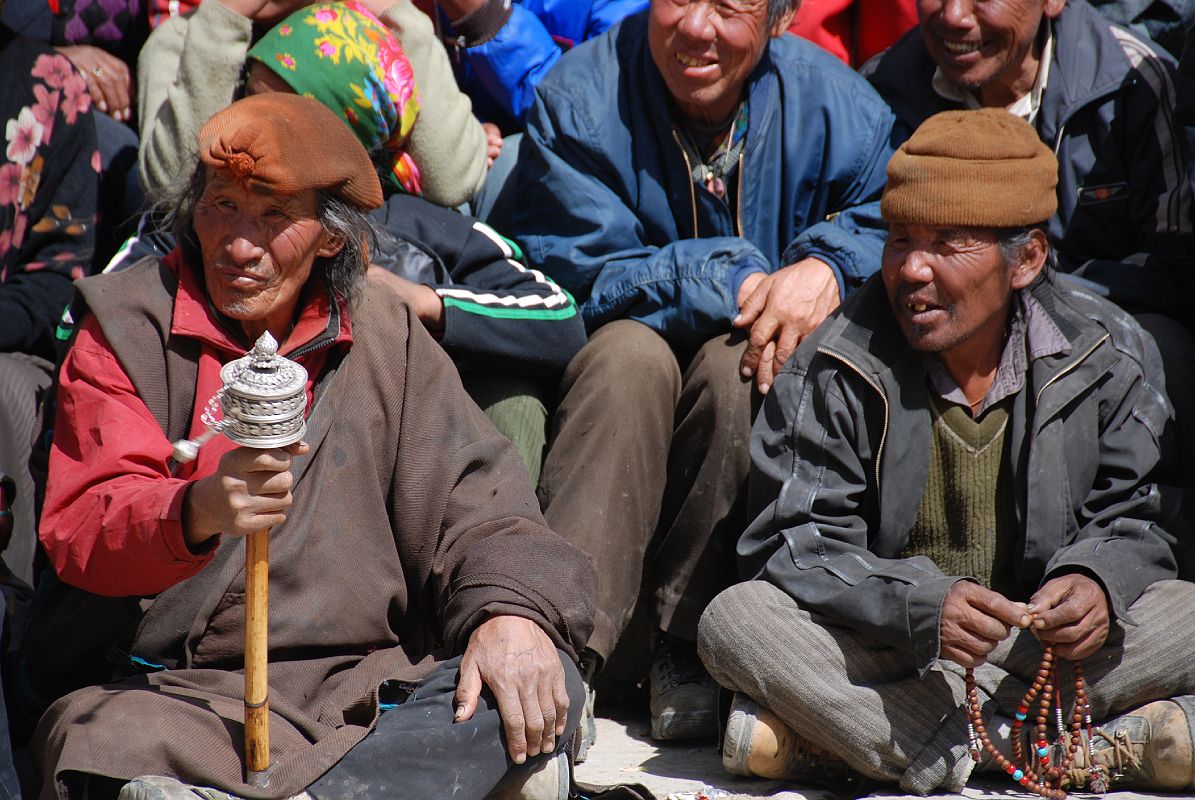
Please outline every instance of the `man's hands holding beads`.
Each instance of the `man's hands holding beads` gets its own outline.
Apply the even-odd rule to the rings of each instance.
[[[1101,647],[1107,638],[1110,622],[1107,599],[1103,589],[1098,582],[1083,574],[1071,573],[1054,578],[1046,583],[1029,599],[1028,610],[1033,616],[1031,629],[1041,642],[1054,645],[1057,656],[1073,661],[1085,659]]]
[[[947,592],[942,609],[940,625],[940,658],[957,663],[964,667],[980,666],[996,646],[1010,635],[1012,628],[1028,628],[1031,621],[1030,613],[1024,604],[1011,601],[999,594],[970,581],[957,581]]]

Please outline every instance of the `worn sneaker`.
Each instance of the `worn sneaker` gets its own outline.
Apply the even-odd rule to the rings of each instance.
[[[596,741],[596,725],[594,709],[596,696],[593,685],[596,668],[599,657],[589,651],[584,651],[581,660],[581,673],[585,698],[579,723],[575,736],[573,759],[575,764],[583,763],[587,758],[588,752]]]
[[[552,758],[542,761],[531,771],[519,779],[491,793],[486,800],[567,800],[569,793],[570,773],[567,752],[561,752]]]
[[[118,795],[117,800],[241,800],[237,796],[209,787],[198,786],[185,783],[175,778],[167,776],[146,775],[137,777],[123,786]],[[308,793],[304,792],[290,798],[290,800],[312,800]]]
[[[1094,748],[1094,763],[1100,772],[1097,778],[1090,769],[1085,737],[1083,745],[1076,753],[1075,762],[1065,778],[1064,787],[1099,789],[1096,783],[1103,779],[1105,790],[1115,788],[1131,788],[1173,791],[1195,788],[1195,754],[1193,750],[1192,722],[1195,717],[1195,697],[1186,696],[1170,700],[1153,702],[1112,720],[1093,730]]]
[[[662,634],[658,641],[655,657],[649,673],[650,683],[651,735],[653,739],[666,740],[716,738],[718,731],[716,706],[718,687],[699,661],[695,644]]]
[[[840,792],[855,794],[862,790],[868,781],[838,757],[816,746],[797,734],[773,713],[759,705],[745,694],[736,692],[733,699],[723,742],[723,766],[729,773],[828,787]]]

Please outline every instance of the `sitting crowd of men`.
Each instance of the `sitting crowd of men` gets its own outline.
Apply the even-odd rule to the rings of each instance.
[[[625,658],[647,678],[654,739],[718,739],[728,772],[859,791],[884,783],[918,794],[961,791],[972,776],[998,770],[1036,791],[1195,790],[1195,630],[1188,498],[1195,489],[1195,203],[1195,92],[1171,55],[1078,0],[917,0],[918,26],[857,71],[788,30],[800,0],[656,0],[537,70],[534,100],[496,99],[519,136],[497,144],[440,81],[450,68],[426,17],[409,2],[209,0],[154,32],[141,55],[142,179],[161,199],[106,271],[85,277],[86,184],[101,168],[82,82],[66,59],[0,25],[0,66],[23,79],[0,93],[8,141],[0,184],[0,436],[0,527],[7,606],[0,797],[140,800],[429,797],[567,799],[594,739],[594,687]],[[306,372],[303,440],[260,450],[206,434],[228,365],[267,333]],[[270,538],[268,780],[246,772],[248,540],[264,529]],[[445,3],[461,50],[486,47],[509,21],[510,2]],[[493,47],[470,64],[482,85],[497,71]],[[193,460],[178,457],[181,440],[204,441]],[[441,205],[471,201],[480,221]]]

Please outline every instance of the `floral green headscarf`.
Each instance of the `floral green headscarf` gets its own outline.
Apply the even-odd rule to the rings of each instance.
[[[345,2],[319,3],[302,8],[270,30],[247,54],[273,70],[297,93],[319,101],[343,118],[369,152],[382,144],[392,156],[390,183],[408,193],[420,194],[418,167],[404,149],[420,108],[413,73],[400,44],[386,26],[355,0]]]

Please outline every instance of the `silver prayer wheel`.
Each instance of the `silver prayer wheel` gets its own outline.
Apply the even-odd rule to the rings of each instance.
[[[285,446],[300,441],[306,432],[305,417],[307,372],[301,365],[277,354],[277,342],[268,331],[260,337],[247,355],[225,365],[220,371],[224,388],[220,401],[224,424],[222,431],[229,439],[243,446],[262,449]]]
[[[199,447],[214,435],[222,433],[235,443],[248,447],[262,449],[285,446],[301,440],[306,432],[305,416],[307,372],[301,365],[278,354],[276,341],[268,331],[262,334],[248,354],[223,366],[220,373],[223,386],[207,404],[200,418],[208,429],[193,440],[180,440],[173,444],[173,461],[184,464],[197,458]],[[216,418],[217,407],[221,418]]]

